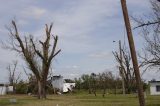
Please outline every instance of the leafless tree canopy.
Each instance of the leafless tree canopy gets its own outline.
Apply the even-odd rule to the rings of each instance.
[[[45,29],[45,37],[44,41],[39,40],[39,42],[36,42],[33,35],[25,36],[20,35],[20,34],[15,21],[12,21],[11,26],[11,27],[6,28],[8,29],[10,38],[9,43],[4,43],[6,48],[11,50],[15,51],[22,56],[25,61],[30,69],[36,77],[37,81],[38,81],[39,93],[39,98],[46,98],[45,89],[46,82],[51,64],[53,59],[61,50],[56,50],[57,43],[58,39],[58,36],[53,36],[51,33],[53,24],[49,25],[46,24]],[[53,43],[52,41],[53,38]]]
[[[138,18],[133,16],[132,17],[133,20],[136,21],[137,25],[134,29],[140,28],[144,28],[153,29],[159,30],[160,22],[159,17],[160,19],[160,2],[159,2],[156,0],[150,0],[151,8],[151,12],[149,14],[141,16],[138,16]]]
[[[116,60],[119,65],[118,68],[119,66],[119,71],[120,75],[122,78],[123,81],[124,79],[125,87],[126,91],[124,92],[129,93],[131,93],[131,87],[132,89],[134,85],[135,87],[135,74],[133,68],[133,66],[131,64],[131,57],[129,51],[128,51],[125,49],[121,49],[122,53],[122,58],[121,58],[119,53],[117,51],[113,52],[113,54]]]
[[[147,16],[149,17],[141,18],[137,18],[133,17],[134,21],[137,23],[137,27],[136,28],[140,29],[142,33],[143,37],[145,41],[145,46],[143,50],[143,55],[140,55],[140,57],[142,60],[143,65],[145,65],[147,70],[149,68],[157,67],[158,70],[160,67],[160,2],[159,2],[156,0],[151,0],[151,14],[150,12]]]
[[[9,81],[10,85],[14,86],[13,87],[13,91],[15,94],[15,86],[18,82],[20,78],[21,74],[20,72],[17,76],[16,74],[18,61],[17,63],[17,61],[13,61],[13,66],[12,68],[12,64],[9,64],[7,67],[7,69],[9,73],[7,74],[9,74],[8,78],[9,76]]]

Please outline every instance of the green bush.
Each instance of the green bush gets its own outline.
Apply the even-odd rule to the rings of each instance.
[[[16,93],[19,94],[26,94],[27,92],[28,86],[27,88],[27,83],[25,83],[25,82],[21,80],[17,85],[16,83]]]

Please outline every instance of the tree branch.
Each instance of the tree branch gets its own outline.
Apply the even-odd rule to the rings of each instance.
[[[32,44],[34,51],[38,54],[36,55],[40,56],[40,57],[44,62],[45,60],[43,56],[40,52],[40,51],[36,49],[35,45],[32,38],[30,38],[30,40]]]
[[[132,28],[134,29],[138,29],[136,28],[147,26],[156,24],[160,24],[160,21],[151,22],[149,21],[146,23],[141,24],[136,27]]]

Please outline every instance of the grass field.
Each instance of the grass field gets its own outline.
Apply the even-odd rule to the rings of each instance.
[[[67,94],[63,95],[49,95],[47,100],[39,100],[36,98],[31,96],[21,95],[12,95],[0,96],[0,106],[138,106],[138,99],[136,96],[136,95],[117,95],[109,94],[111,95],[106,95],[106,96],[104,99],[100,94],[95,97],[94,95],[90,94]],[[147,106],[160,106],[160,96],[150,96],[148,95],[146,99]],[[10,101],[9,100],[13,98],[15,98],[17,101],[17,103],[10,103]]]

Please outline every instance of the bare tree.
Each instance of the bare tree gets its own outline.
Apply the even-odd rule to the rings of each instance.
[[[33,36],[23,36],[23,38],[20,34],[15,21],[12,21],[11,26],[12,24],[12,26],[8,28],[10,37],[10,41],[9,44],[5,44],[7,48],[16,52],[21,55],[27,64],[30,70],[32,71],[36,78],[38,83],[38,97],[39,99],[44,98],[46,98],[46,92],[45,85],[46,87],[46,82],[48,75],[49,71],[52,61],[55,57],[61,50],[56,51],[57,42],[58,40],[58,36],[53,36],[51,33],[53,24],[49,25],[49,27],[46,23],[45,32],[45,37],[44,41],[39,40],[39,42],[36,42]],[[52,43],[52,39],[53,37],[53,41]]]
[[[13,93],[17,93],[15,92],[16,90],[15,85],[17,84],[19,79],[20,79],[21,74],[20,72],[17,76],[16,74],[17,66],[18,62],[17,61],[13,61],[13,68],[10,63],[7,67],[7,69],[9,73],[9,82],[11,86],[12,84],[13,88]]]
[[[96,75],[97,76],[95,73],[91,73],[89,80],[90,79],[89,81],[92,89],[92,93],[93,92],[95,96],[97,96],[96,91],[97,90],[96,87],[97,83],[96,85],[97,81]]]
[[[145,45],[143,51],[144,51],[143,54],[139,55],[142,60],[141,59],[141,63],[142,63],[144,67],[145,65],[146,71],[149,68],[157,68],[159,71],[160,67],[160,2],[155,0],[151,0],[150,2],[151,6],[151,14],[150,12],[147,16],[146,14],[145,17],[141,18],[132,17],[132,19],[136,22],[137,26],[137,27],[134,28],[136,29],[140,29],[140,30],[142,33],[142,35],[145,41]]]
[[[100,88],[104,88],[103,89],[102,97],[105,97],[106,91],[107,86],[106,88],[106,86],[107,82],[105,81],[107,81],[105,75],[105,73],[101,73],[103,74],[99,73],[98,75],[99,79],[98,77],[99,80]]]
[[[114,53],[113,51],[114,56],[116,60],[119,64],[119,71],[120,75],[123,79],[121,80],[124,80],[126,93],[131,93],[132,88],[135,86],[135,74],[133,69],[131,65],[131,57],[129,51],[128,51],[125,49],[121,49],[122,53],[122,58],[119,53],[115,51]]]
[[[153,30],[154,29],[159,30],[160,22],[160,18],[159,20],[160,16],[160,2],[157,0],[150,0],[151,8],[151,12],[142,16],[138,16],[138,18],[135,16],[130,17],[137,23],[137,26],[133,29],[143,28],[152,29]]]
[[[102,86],[103,91],[102,96],[105,97],[106,93],[106,89],[110,87],[111,88],[112,87],[111,82],[113,85],[113,79],[114,81],[113,77],[112,72],[109,71],[109,72],[98,73],[100,74],[98,76],[100,77],[98,79],[100,80],[99,85]]]
[[[84,74],[81,76],[82,82],[82,83],[85,89],[89,91],[88,92],[90,95],[92,93],[91,89],[91,85],[90,81],[91,83],[90,79],[90,75]]]

